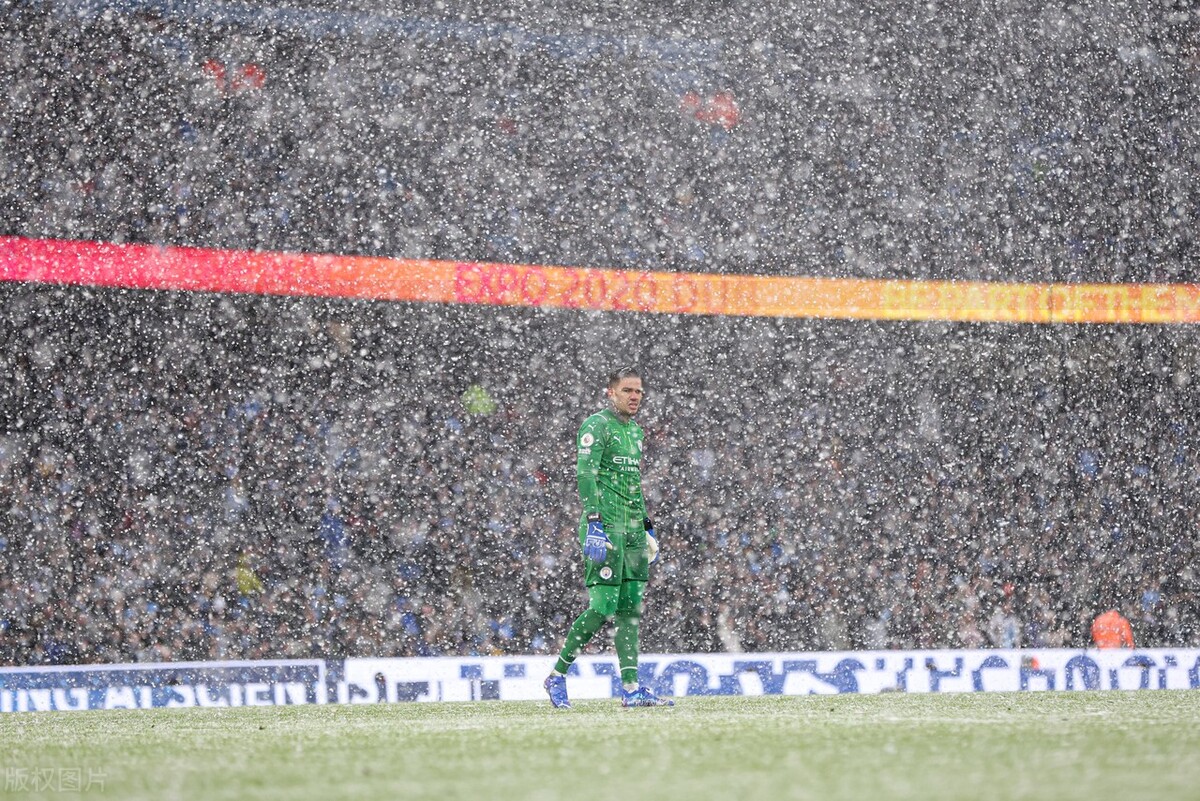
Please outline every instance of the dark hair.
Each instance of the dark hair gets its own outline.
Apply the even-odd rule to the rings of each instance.
[[[641,379],[642,377],[637,368],[632,366],[626,366],[613,371],[608,376],[608,383],[607,385],[610,389],[614,387],[622,380],[626,378],[636,378]]]

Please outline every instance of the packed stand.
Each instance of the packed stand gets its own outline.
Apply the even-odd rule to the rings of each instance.
[[[39,664],[314,656],[548,653],[582,603],[573,440],[579,422],[602,404],[602,377],[615,363],[640,362],[650,391],[644,414],[648,498],[664,550],[649,587],[644,650],[663,652],[924,647],[1087,646],[1090,618],[1114,604],[1131,618],[1139,646],[1200,645],[1195,377],[1200,345],[1194,329],[945,325],[621,315],[5,286],[0,403],[0,664]]]
[[[131,2],[122,13],[68,0],[10,2],[0,34],[0,73],[11,90],[0,102],[0,234],[279,250],[711,272],[1022,281],[1196,281],[1200,64],[1195,13],[1187,3],[1062,8],[1021,0],[942,7],[921,3],[791,3],[739,19],[671,26],[652,17],[588,25],[571,16],[461,20],[272,8],[225,18],[204,6]]]
[[[669,318],[41,289],[4,286],[0,424],[0,663],[12,664],[295,656],[547,653],[581,604],[571,441],[575,425],[600,403],[599,379],[616,362],[639,361],[647,371],[648,487],[665,549],[643,627],[648,651],[1086,645],[1090,616],[1112,604],[1127,611],[1141,645],[1197,645],[1195,339],[1190,329],[1044,328]],[[932,16],[925,8],[827,3],[678,38],[644,29],[538,35],[532,23],[404,25],[333,14],[216,21],[184,13],[102,14],[66,3],[11,3],[0,31],[0,73],[11,90],[0,103],[0,234],[229,247],[723,272],[1024,280],[1195,280],[1197,55],[1188,11],[1166,11],[1147,22],[1011,2],[980,15]]]

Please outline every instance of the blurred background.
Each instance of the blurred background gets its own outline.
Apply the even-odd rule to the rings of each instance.
[[[1138,645],[1199,645],[1197,330],[1188,326],[1060,326],[728,318],[8,285],[0,286],[0,662],[4,665],[319,656],[551,653],[582,604],[572,438],[580,421],[601,405],[604,374],[633,361],[647,376],[645,485],[665,551],[648,593],[643,650],[665,652],[1088,645],[1091,619],[1114,606],[1131,618]],[[0,236],[712,273],[1025,282],[1187,282],[1197,281],[1199,16],[1189,3],[873,2],[567,5],[278,4],[0,1]]]

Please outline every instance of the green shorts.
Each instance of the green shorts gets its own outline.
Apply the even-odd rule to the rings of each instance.
[[[589,587],[598,584],[619,586],[623,581],[649,581],[649,564],[645,531],[623,532],[605,530],[613,546],[604,562],[599,564],[583,556],[585,571],[585,585]],[[586,515],[582,515],[579,528],[579,538],[581,549],[586,538],[587,522]]]

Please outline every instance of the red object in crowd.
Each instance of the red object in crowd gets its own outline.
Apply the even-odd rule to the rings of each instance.
[[[260,66],[254,63],[249,63],[236,68],[231,71],[226,65],[215,59],[209,59],[203,65],[203,70],[212,77],[219,91],[233,93],[245,90],[256,90],[262,88],[266,80],[266,73]]]
[[[1093,621],[1091,629],[1093,643],[1100,649],[1134,648],[1134,644],[1132,628],[1130,622],[1115,609],[1111,609],[1097,616]]]
[[[691,116],[699,121],[715,125],[719,125],[726,130],[730,130],[740,122],[740,112],[736,100],[730,91],[721,91],[708,98],[702,98],[697,92],[689,91],[680,98],[680,109],[686,115]]]

